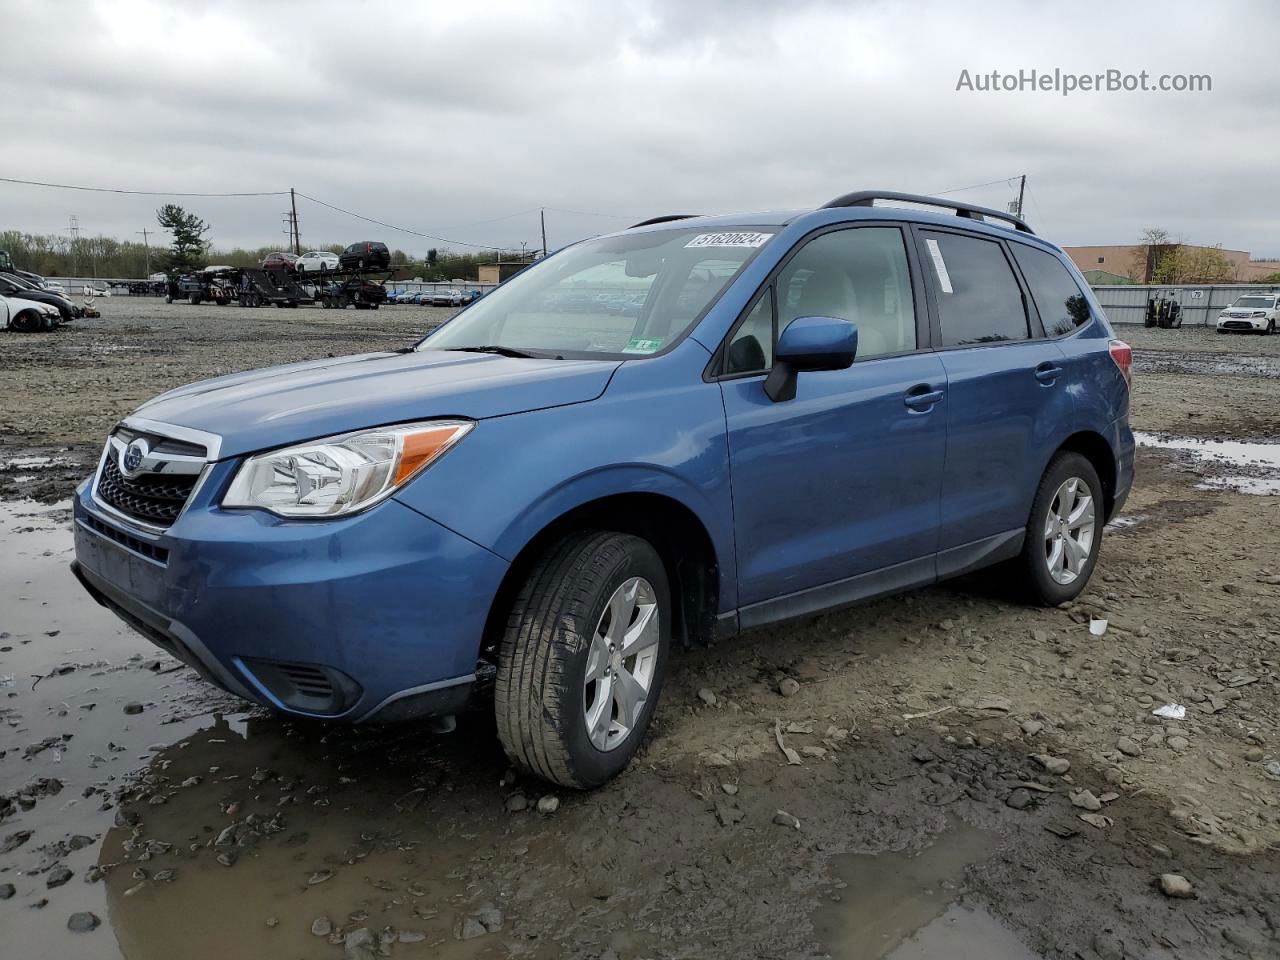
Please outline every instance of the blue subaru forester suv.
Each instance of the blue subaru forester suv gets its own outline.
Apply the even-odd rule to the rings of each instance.
[[[721,217],[664,217],[570,246],[526,269],[405,351],[319,360],[217,378],[172,391],[144,404],[111,432],[96,472],[76,492],[76,574],[94,598],[216,685],[287,714],[364,722],[453,714],[475,702],[495,710],[500,739],[515,765],[563,786],[592,787],[621,771],[642,741],[659,697],[671,643],[723,636],[1000,564],[1033,603],[1060,604],[1082,591],[1097,562],[1104,524],[1120,507],[1133,483],[1134,441],[1127,422],[1131,357],[1070,260],[1013,216],[907,193],[854,192],[816,210]]]

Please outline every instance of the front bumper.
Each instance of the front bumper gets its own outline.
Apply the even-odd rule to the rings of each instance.
[[[392,499],[353,517],[319,522],[287,521],[262,511],[223,510],[215,505],[234,465],[215,463],[183,513],[167,531],[157,535],[106,513],[93,499],[89,484],[74,499],[75,573],[93,596],[145,636],[223,688],[243,698],[294,714],[356,721],[452,712],[464,703],[476,679],[477,658],[489,608],[508,566],[505,560]]]
[[[1219,318],[1216,325],[1218,330],[1237,331],[1245,332],[1252,331],[1261,331],[1267,328],[1269,321],[1266,317],[1250,318],[1239,318],[1228,317]]]

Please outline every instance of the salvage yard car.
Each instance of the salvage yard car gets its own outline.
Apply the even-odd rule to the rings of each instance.
[[[469,703],[495,710],[502,745],[518,768],[567,787],[592,788],[623,770],[641,743],[658,703],[672,643],[723,637],[1000,564],[998,576],[1038,604],[1063,604],[1082,592],[1097,564],[1105,522],[1120,509],[1133,483],[1134,441],[1128,423],[1131,358],[1069,258],[1013,216],[944,199],[862,191],[813,210],[716,217],[663,217],[572,245],[530,266],[404,351],[323,359],[215,378],[149,400],[111,431],[96,472],[79,487],[74,504],[77,576],[93,597],[216,685],[287,714],[367,723],[434,714],[446,726]],[[625,289],[642,303],[634,316],[595,299],[599,288]]]
[[[1265,294],[1247,294],[1240,297],[1222,311],[1216,322],[1217,332],[1224,334],[1230,332],[1257,332],[1268,335],[1275,333],[1280,315],[1280,295],[1273,293]]]
[[[77,308],[70,299],[46,289],[36,287],[23,279],[7,273],[0,273],[0,295],[46,304],[57,308],[61,322],[69,322],[84,312]]]
[[[311,251],[304,254],[295,261],[294,266],[300,272],[307,272],[312,271],[317,272],[338,270],[339,264],[339,255],[324,251]]]
[[[390,265],[391,255],[387,245],[380,242],[364,241],[349,245],[339,257],[339,261],[341,269],[368,270],[380,270],[385,269]]]
[[[0,329],[6,329],[18,332],[32,332],[52,330],[61,320],[58,307],[49,304],[12,296],[0,295]]]

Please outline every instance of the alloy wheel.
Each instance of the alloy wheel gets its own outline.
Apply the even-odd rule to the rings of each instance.
[[[600,751],[610,751],[625,742],[634,729],[652,688],[659,650],[660,620],[655,590],[643,577],[632,577],[620,585],[610,597],[591,638],[584,678],[583,699],[585,724],[592,744]]]
[[[1050,503],[1044,526],[1045,560],[1050,576],[1059,584],[1070,584],[1080,576],[1088,562],[1094,546],[1096,527],[1096,513],[1094,496],[1088,484],[1080,477],[1071,477],[1061,484]]]

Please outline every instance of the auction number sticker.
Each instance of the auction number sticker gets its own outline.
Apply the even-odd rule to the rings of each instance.
[[[664,338],[631,338],[621,352],[625,354],[640,354],[645,355],[653,353],[659,349],[664,342]]]
[[[685,244],[685,248],[724,247],[734,247],[757,248],[761,246],[772,237],[773,233],[745,232],[728,232],[722,233],[701,234],[695,237]]]
[[[943,293],[954,293],[945,262],[936,239],[927,238],[926,243],[934,265]]]

